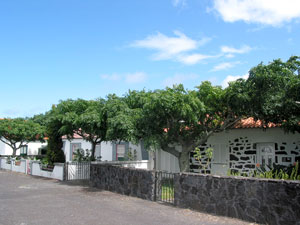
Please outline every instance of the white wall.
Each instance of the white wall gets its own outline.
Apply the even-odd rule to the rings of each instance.
[[[63,139],[64,143],[64,147],[63,151],[64,151],[66,157],[66,161],[70,161],[72,160],[71,145],[73,143],[79,143],[81,144],[81,148],[85,150],[87,149],[91,150],[92,146],[91,143],[79,138],[77,139],[73,139],[69,140],[67,139]],[[96,148],[95,156],[96,158],[100,156],[102,157],[101,159],[102,161],[106,160],[111,161],[112,159],[112,146],[111,142],[102,142],[101,145],[100,151],[96,151],[98,150]]]
[[[70,139],[72,140],[64,139],[62,140],[66,143],[64,143],[64,148],[63,150],[66,156],[66,161],[71,161],[71,143],[79,143],[81,144],[81,148],[85,150],[87,149],[91,150],[92,145],[91,144],[91,143],[86,141],[82,139],[77,138],[75,139]],[[101,156],[101,161],[112,161],[116,159],[113,159],[113,143],[111,142],[102,142],[101,144],[100,151],[96,150],[98,149],[96,148],[95,156],[96,158],[100,156]],[[135,149],[137,152],[137,160],[141,160],[142,158],[141,145],[137,145],[130,143],[129,144],[129,148],[131,148],[133,152]]]
[[[15,172],[26,173],[26,160],[20,160],[19,165],[16,165],[16,161],[15,160],[11,160],[11,170]]]
[[[42,143],[38,141],[34,142],[30,142],[27,144],[26,144],[28,147],[27,155],[38,155],[38,151],[42,146],[47,145],[47,142]],[[0,155],[12,155],[13,151],[11,147],[9,145],[5,144],[1,141],[0,142]],[[18,155],[20,155],[20,149],[18,149],[16,153]],[[20,143],[17,143],[17,147],[19,144]]]
[[[1,160],[0,165],[2,169],[11,170],[12,168],[12,164],[10,163],[11,164],[7,164],[7,159],[5,158],[0,158],[0,162]]]
[[[173,155],[169,153],[162,150],[157,150],[156,153],[156,169],[158,170],[172,172],[180,172],[178,159]],[[179,146],[177,146],[175,147],[177,151],[181,152],[181,147]]]
[[[5,155],[5,145],[1,140],[0,143],[0,155]]]
[[[123,167],[126,167],[140,169],[152,170],[153,168],[153,166],[150,160],[140,160],[138,161],[118,161],[96,162],[92,162],[92,164],[96,164],[115,165],[119,165]]]
[[[112,158],[112,151],[113,147],[112,142],[102,142],[101,145],[101,161],[110,161],[114,160]]]
[[[286,156],[291,156],[294,160],[296,155],[292,155],[291,152],[297,145],[300,146],[300,134],[298,133],[285,133],[282,129],[278,128],[271,128],[264,131],[264,130],[256,128],[248,129],[232,129],[228,131],[223,132],[214,134],[208,139],[207,145],[218,146],[222,148],[228,148],[226,149],[220,149],[228,154],[221,157],[229,158],[229,154],[228,147],[229,140],[233,140],[239,137],[246,137],[250,143],[260,143],[269,142],[280,143],[285,142],[288,155]],[[157,156],[157,170],[164,170],[172,172],[179,172],[179,166],[178,159],[172,155],[159,149],[156,154]],[[229,167],[230,159],[227,163],[228,167],[220,164],[221,169],[223,169],[222,174],[226,173]],[[288,165],[292,163],[284,163],[280,161],[280,156],[278,163]],[[297,149],[300,157],[300,147]]]
[[[52,172],[48,171],[41,170],[40,166],[40,162],[36,161],[38,162],[33,161],[32,164],[32,171],[31,169],[32,174],[30,175],[36,176],[40,176],[54,179],[63,180],[64,176],[64,164],[62,163],[57,163],[53,164],[55,165],[53,170]]]
[[[63,139],[64,145],[63,150],[65,154],[66,158],[66,161],[70,161],[72,160],[71,145],[73,143],[80,143],[81,145],[81,149],[87,150],[86,149],[92,150],[91,149],[91,143],[86,141],[82,139],[74,139],[70,140],[66,139]]]

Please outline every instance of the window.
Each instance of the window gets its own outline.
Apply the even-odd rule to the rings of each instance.
[[[124,161],[125,159],[125,144],[117,144],[116,147],[116,160],[119,161]]]
[[[21,157],[22,156],[26,156],[27,155],[28,147],[27,145],[23,145],[22,147],[21,145],[20,152]]]
[[[274,146],[276,145],[273,143],[257,143],[257,162],[261,164],[261,166],[267,170],[269,170],[269,168],[272,168],[273,164],[275,161]]]
[[[75,155],[73,154],[79,149],[81,149],[81,143],[71,143],[71,160],[74,160]]]

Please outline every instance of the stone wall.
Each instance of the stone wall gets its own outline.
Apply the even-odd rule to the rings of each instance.
[[[184,173],[175,175],[175,204],[180,207],[189,208],[204,212],[225,216],[233,217],[253,222],[272,224],[300,224],[300,182],[295,181],[272,180],[249,178],[221,177],[208,175],[192,174]]]
[[[153,200],[154,198],[155,174],[154,171],[130,168],[126,168],[118,166],[98,164],[91,164],[90,178],[90,182],[91,186],[110,191],[115,192],[122,194],[141,198],[149,200]]]

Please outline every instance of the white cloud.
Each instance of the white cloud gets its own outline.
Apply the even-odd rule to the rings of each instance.
[[[221,85],[222,85],[223,89],[224,88],[228,87],[228,83],[236,80],[241,78],[246,79],[247,79],[249,75],[247,72],[247,74],[240,76],[239,75],[237,76],[228,75],[223,81]]]
[[[235,57],[235,55],[230,53],[231,54],[226,54],[225,57],[227,58],[231,58]]]
[[[133,43],[132,46],[136,47],[145,48],[156,50],[158,51],[156,55],[155,54],[155,59],[159,60],[162,59],[168,59],[180,53],[196,49],[197,47],[197,41],[191,39],[182,33],[178,31],[173,32],[177,36],[175,37],[169,37],[165,35],[158,32],[156,35],[151,35],[146,38],[147,39],[142,40],[138,40]]]
[[[178,31],[174,31],[175,36],[170,37],[158,32],[157,34],[149,36],[142,40],[138,40],[131,44],[131,47],[144,48],[156,51],[156,52],[152,57],[153,60],[171,60],[178,61],[182,63],[191,65],[199,62],[202,60],[212,57],[212,56],[205,55],[198,53],[189,53],[192,51],[196,50],[201,46],[205,44],[211,40],[210,38],[203,38],[200,40],[194,40],[188,37],[183,33]]]
[[[125,80],[126,82],[131,84],[134,83],[140,83],[144,82],[147,78],[147,75],[145,73],[141,72],[135,72],[137,73],[128,74],[126,75]]]
[[[110,74],[112,75],[106,74],[104,74],[100,76],[103,80],[117,81],[121,79],[121,76],[117,74]]]
[[[300,18],[300,0],[214,0],[213,7],[220,15],[224,21],[228,22],[243,21],[249,23],[256,23],[265,25],[278,26],[282,25],[283,23],[292,21],[294,19]]]
[[[186,64],[190,65],[195,64],[205,59],[211,58],[215,57],[214,56],[198,54],[191,54],[189,55],[179,55],[177,58],[177,60],[185,64]]]
[[[186,4],[186,0],[172,0],[173,6],[177,7],[180,6],[185,6]]]
[[[211,71],[212,72],[223,70],[226,70],[232,68],[241,62],[238,61],[236,62],[227,62],[221,63],[215,66]]]
[[[136,72],[136,73],[118,74],[115,73],[110,75],[108,74],[104,74],[100,76],[102,78],[100,79],[111,81],[124,81],[129,84],[140,83],[144,82],[147,78],[147,74],[143,72]]]
[[[247,45],[243,45],[242,47],[238,49],[239,48],[235,48],[227,46],[221,46],[221,52],[224,53],[229,54],[229,56],[232,56],[234,54],[243,54],[248,52],[252,50],[252,48],[251,47]],[[228,55],[227,56],[228,58]]]
[[[171,87],[176,84],[181,84],[186,81],[190,80],[194,80],[200,77],[198,76],[200,75],[194,74],[176,74],[176,75],[169,77],[168,77],[164,80],[163,85],[166,86]]]

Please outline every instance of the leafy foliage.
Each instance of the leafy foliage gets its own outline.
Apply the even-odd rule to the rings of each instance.
[[[13,150],[13,156],[17,155],[16,154],[16,151],[24,145],[31,141],[36,141],[38,140],[43,141],[44,134],[45,132],[44,127],[37,123],[31,120],[26,120],[22,118],[18,118],[14,119],[4,119],[0,120],[0,140],[11,147]]]
[[[46,132],[48,137],[48,141],[46,157],[50,165],[52,165],[56,162],[60,163],[64,163],[65,161],[65,156],[63,150],[62,151],[63,145],[62,138],[60,133],[59,130],[62,125],[61,122],[61,115],[60,115],[56,112],[56,108],[57,107],[53,106],[51,111],[47,112],[44,118],[46,121]]]
[[[199,162],[201,170],[202,169],[203,169],[205,174],[206,174],[206,171],[209,167],[211,161],[213,157],[213,148],[208,148],[205,150],[205,154],[206,160],[207,158],[206,164],[203,164],[201,159],[203,158],[200,148],[196,147],[194,151],[195,152],[194,156],[195,160],[197,160]]]
[[[300,62],[299,57],[293,56],[287,62],[283,62],[279,59],[275,60],[267,65],[260,64],[250,70],[248,80],[245,82],[248,90],[249,102],[249,108],[253,117],[262,121],[264,126],[271,122],[278,124],[282,124],[285,129],[291,131],[300,131],[299,120],[300,122],[300,104],[296,103],[300,101],[300,78],[299,74],[300,68]]]
[[[90,161],[91,159],[91,157],[90,150],[86,149],[85,151],[82,149],[76,149],[76,152],[74,154],[75,158],[74,156],[74,161],[81,162],[86,161]]]
[[[94,100],[96,101],[90,100],[91,101],[80,99],[74,100],[68,99],[70,100],[62,101],[55,107],[55,113],[58,114],[58,119],[61,124],[59,127],[59,135],[66,135],[71,139],[75,133],[80,136],[85,140],[92,144],[91,155],[92,160],[96,159],[95,158],[95,151],[96,145],[106,140],[107,124],[107,117],[105,109],[105,101],[102,99]]]
[[[162,149],[179,158],[181,171],[188,171],[189,167],[189,153],[196,147],[206,142],[209,136],[215,132],[226,129],[232,125],[237,119],[233,111],[224,99],[226,98],[226,91],[217,86],[212,86],[210,82],[204,82],[197,87],[198,91],[188,91],[181,85],[176,86],[162,90],[158,90],[145,92],[130,91],[124,98],[128,108],[124,107],[128,113],[123,115],[127,115],[125,119],[133,129],[128,135],[133,139],[137,140],[142,139],[147,146],[156,149]],[[175,145],[179,145],[183,148],[181,152],[174,148]],[[231,97],[232,99],[236,98],[232,92]]]
[[[293,180],[300,180],[300,170],[299,163],[298,161],[292,166],[286,166],[273,164],[273,167],[271,167],[267,166],[267,168],[263,167],[259,167],[258,169],[253,172],[249,174],[230,171],[228,173],[229,176],[240,176],[260,178],[273,179]]]

